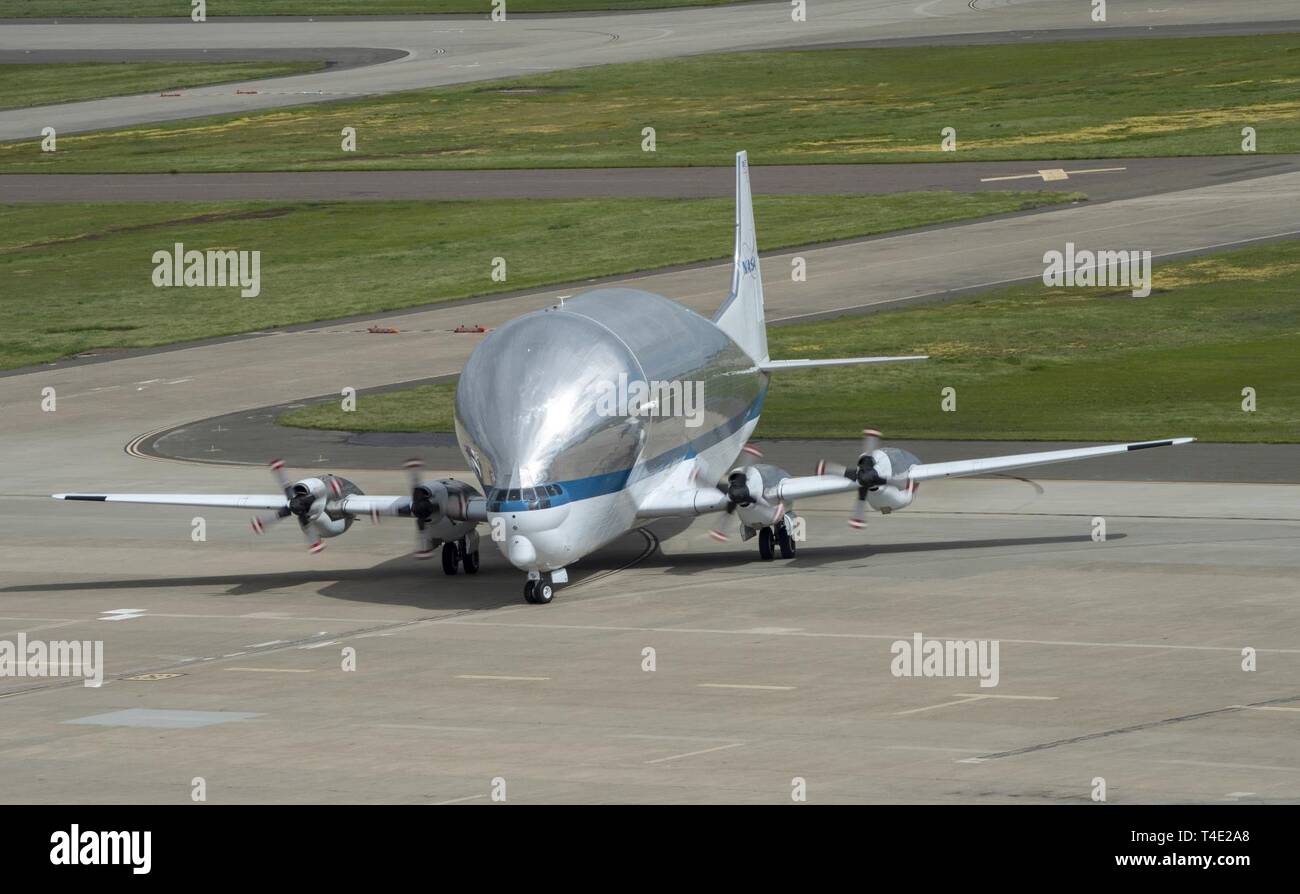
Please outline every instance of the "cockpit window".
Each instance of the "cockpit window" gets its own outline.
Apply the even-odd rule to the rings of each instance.
[[[504,489],[490,488],[487,493],[488,511],[492,512],[513,511],[524,511],[549,508],[569,502],[569,498],[564,488],[557,484],[546,484],[534,488]]]

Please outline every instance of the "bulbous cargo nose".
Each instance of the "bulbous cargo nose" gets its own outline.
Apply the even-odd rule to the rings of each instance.
[[[535,547],[529,539],[523,535],[515,534],[510,537],[507,545],[506,554],[509,561],[518,567],[527,569],[536,566],[537,560],[537,555]]]

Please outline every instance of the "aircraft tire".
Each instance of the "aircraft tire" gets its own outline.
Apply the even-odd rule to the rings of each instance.
[[[776,528],[776,540],[782,559],[790,559],[794,557],[796,553],[796,544],[782,522]]]
[[[773,530],[769,527],[765,527],[760,530],[758,540],[760,558],[765,561],[769,561],[774,558],[773,541]]]

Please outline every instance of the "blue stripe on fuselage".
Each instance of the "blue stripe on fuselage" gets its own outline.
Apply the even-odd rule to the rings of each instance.
[[[564,490],[560,496],[548,496],[548,507],[536,506],[525,500],[494,502],[489,491],[489,512],[516,512],[539,508],[548,508],[615,493],[623,489],[634,472],[653,474],[677,462],[690,459],[740,430],[745,424],[759,416],[766,392],[766,381],[759,395],[753,404],[742,413],[687,443],[627,469],[568,481],[554,482]]]

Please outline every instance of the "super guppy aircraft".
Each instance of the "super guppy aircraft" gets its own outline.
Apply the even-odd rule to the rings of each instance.
[[[658,518],[720,514],[712,536],[725,542],[736,529],[744,541],[757,536],[761,558],[793,557],[797,545],[796,499],[856,492],[850,525],[862,528],[868,507],[885,514],[911,505],[919,482],[1190,443],[1191,437],[927,464],[902,449],[881,446],[880,433],[866,429],[862,450],[852,466],[822,463],[814,476],[795,476],[772,465],[754,463],[758,452],[746,445],[757,424],[770,376],[782,370],[927,359],[923,356],[774,361],[768,357],[763,298],[746,152],[737,154],[734,270],[730,295],[711,320],[656,294],[622,288],[595,289],[543,310],[518,317],[489,335],[472,353],[459,380],[455,399],[456,435],[463,454],[484,492],[456,479],[424,479],[417,461],[408,462],[409,494],[367,496],[355,484],[334,474],[291,481],[278,460],[271,465],[282,492],[268,495],[141,494],[57,494],[55,499],[254,509],[267,512],[251,522],[258,534],[278,520],[294,516],[313,553],[361,517],[402,516],[416,521],[418,557],[430,557],[441,544],[444,572],[478,572],[480,524],[486,524],[506,559],[526,574],[525,597],[529,603],[550,603],[555,585],[567,583],[567,567],[625,533]]]

